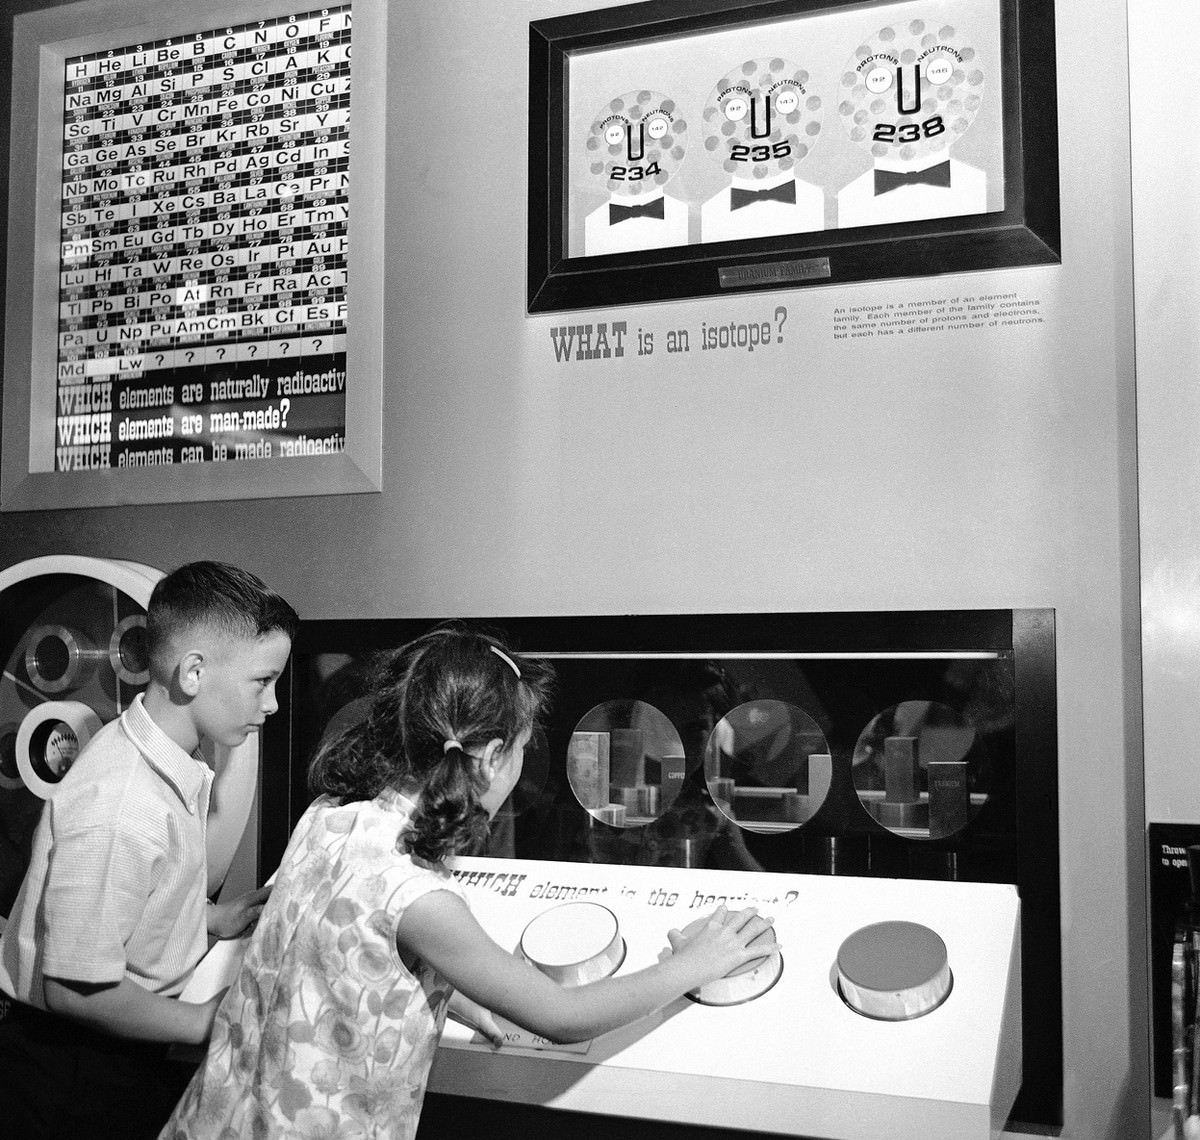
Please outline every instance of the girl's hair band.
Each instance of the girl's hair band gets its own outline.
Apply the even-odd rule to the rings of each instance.
[[[518,679],[521,679],[521,672],[517,665],[511,657],[495,645],[489,645],[490,650],[507,664],[511,668]]]
[[[453,739],[449,739],[444,742],[443,748],[444,754],[448,754],[452,750],[456,748],[463,751],[463,745],[458,741]]]

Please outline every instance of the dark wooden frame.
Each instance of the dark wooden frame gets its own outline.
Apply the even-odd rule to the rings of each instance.
[[[1005,208],[999,212],[593,256],[566,257],[567,197],[566,126],[568,119],[567,69],[572,53],[718,30],[741,24],[841,9],[862,0],[654,0],[533,22],[529,34],[529,150],[527,311],[534,313],[698,297],[740,291],[881,279],[1059,262],[1061,258],[1053,0],[979,0],[1000,5]],[[875,6],[883,19],[896,0],[878,0]]]

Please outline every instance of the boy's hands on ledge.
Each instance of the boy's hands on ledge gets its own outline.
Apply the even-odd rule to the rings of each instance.
[[[254,925],[271,891],[271,885],[266,885],[237,898],[224,903],[210,903],[207,909],[207,932],[216,938],[227,939],[238,937]]]

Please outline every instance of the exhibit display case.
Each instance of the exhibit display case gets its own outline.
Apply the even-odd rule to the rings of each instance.
[[[516,1028],[499,1052],[477,1042],[460,1026],[448,1026],[430,1081],[431,1093],[519,1103],[487,1106],[488,1112],[546,1105],[588,1114],[824,1137],[857,1137],[879,1111],[897,1121],[898,1135],[993,1136],[1007,1119],[1049,1127],[1061,1124],[1062,1064],[1054,615],[1049,609],[852,613],[509,618],[480,621],[521,653],[550,659],[556,672],[556,700],[528,747],[521,781],[494,821],[488,850],[454,864],[485,929],[547,972],[637,970],[665,950],[669,928],[683,929],[718,902],[757,906],[775,918],[778,940],[750,970],[624,1031],[569,1049],[536,1041]],[[265,730],[260,866],[269,875],[307,802],[306,767],[321,738],[361,716],[372,658],[440,623],[400,620],[305,621],[280,690],[281,710]],[[901,982],[872,975],[872,940],[883,932],[890,961],[898,939],[914,948],[916,963]],[[552,912],[575,903],[595,906],[554,936]],[[655,1096],[614,1097],[617,1088],[657,1090]],[[595,941],[578,953],[565,944],[590,933]],[[730,1049],[729,1040],[759,1042],[757,1049]],[[862,1049],[879,1063],[853,1064]]]

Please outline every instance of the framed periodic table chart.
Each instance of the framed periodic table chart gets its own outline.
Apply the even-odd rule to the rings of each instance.
[[[14,29],[3,445],[0,449],[0,510],[19,510],[379,491],[381,478],[382,296],[386,0],[354,0],[325,7],[254,0],[212,4],[87,0],[19,16]]]

